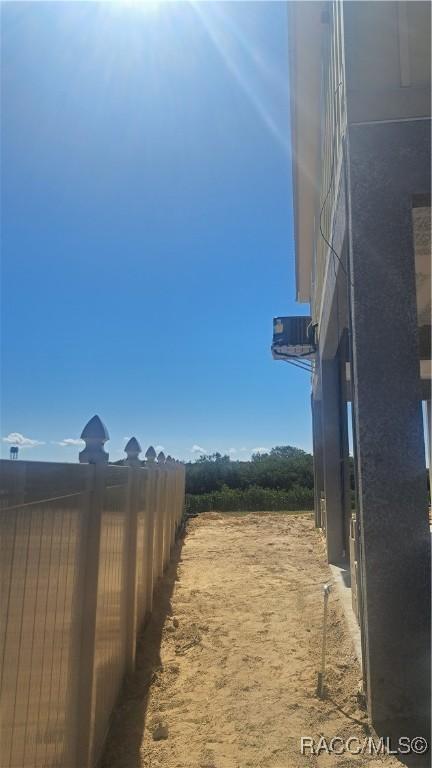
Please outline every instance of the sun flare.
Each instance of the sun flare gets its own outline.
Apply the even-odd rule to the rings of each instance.
[[[170,0],[115,0],[110,4],[112,9],[117,12],[127,9],[136,11],[137,10],[146,14],[154,14],[159,12],[160,8],[170,2]]]

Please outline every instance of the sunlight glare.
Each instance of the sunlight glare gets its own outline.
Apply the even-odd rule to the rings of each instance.
[[[113,10],[120,11],[126,9],[130,9],[142,11],[143,13],[150,14],[158,13],[162,5],[166,5],[169,0],[114,0],[112,4]]]
[[[281,120],[275,105],[285,102],[289,99],[286,81],[262,58],[252,40],[248,40],[229,13],[231,3],[210,3],[194,1],[191,6],[198,16],[226,66],[248,98],[253,107],[272,136],[279,144],[285,154],[290,155],[290,145],[287,127]],[[250,74],[253,70],[255,77]]]

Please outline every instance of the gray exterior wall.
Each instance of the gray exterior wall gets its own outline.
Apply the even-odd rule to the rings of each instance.
[[[358,519],[364,665],[370,715],[375,727],[385,735],[404,735],[416,732],[427,737],[430,707],[430,537],[427,512],[426,468],[423,433],[412,215],[412,196],[429,192],[430,124],[424,120],[351,125],[333,224],[333,246],[339,258],[330,253],[331,267],[327,272],[319,332],[319,363],[324,373],[329,364],[335,366],[344,327],[348,326],[352,350],[352,379],[355,453],[358,484]],[[328,528],[327,533],[329,560],[335,562],[334,553],[341,549],[341,531],[344,509],[338,465],[347,459],[337,441],[328,439],[329,427],[324,415],[332,410],[332,431],[341,428],[336,418],[335,397],[342,397],[328,377],[322,376],[323,449]]]
[[[407,721],[407,727],[427,729],[430,712],[430,537],[428,523],[425,454],[421,405],[418,332],[412,216],[412,197],[430,189],[430,126],[427,120],[351,127],[349,136],[350,217],[349,221],[352,324],[354,412],[356,421],[359,492],[361,567],[366,643],[366,664],[370,710],[374,723],[388,729],[401,721]]]

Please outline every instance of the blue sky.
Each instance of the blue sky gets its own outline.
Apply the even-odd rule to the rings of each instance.
[[[150,442],[179,457],[190,459],[201,450],[230,452],[233,458],[247,458],[253,449],[288,443],[311,450],[308,374],[270,358],[273,315],[306,313],[308,308],[295,304],[288,99],[287,19],[285,3],[150,3],[17,3],[2,5],[2,333],[3,337],[2,438],[17,432],[36,444],[22,449],[21,458],[76,461],[79,448],[74,444],[87,420],[97,412],[107,424],[111,439],[106,446],[112,460],[120,458],[126,438],[135,433],[145,449]],[[10,444],[2,440],[2,456],[8,455]]]

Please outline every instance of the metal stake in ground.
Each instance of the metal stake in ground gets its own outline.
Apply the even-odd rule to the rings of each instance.
[[[317,694],[319,698],[324,698],[325,688],[325,667],[326,645],[327,619],[328,609],[328,600],[331,589],[331,584],[325,584],[323,588],[324,605],[323,612],[323,627],[322,644],[321,665],[321,669],[318,674],[317,687]]]

